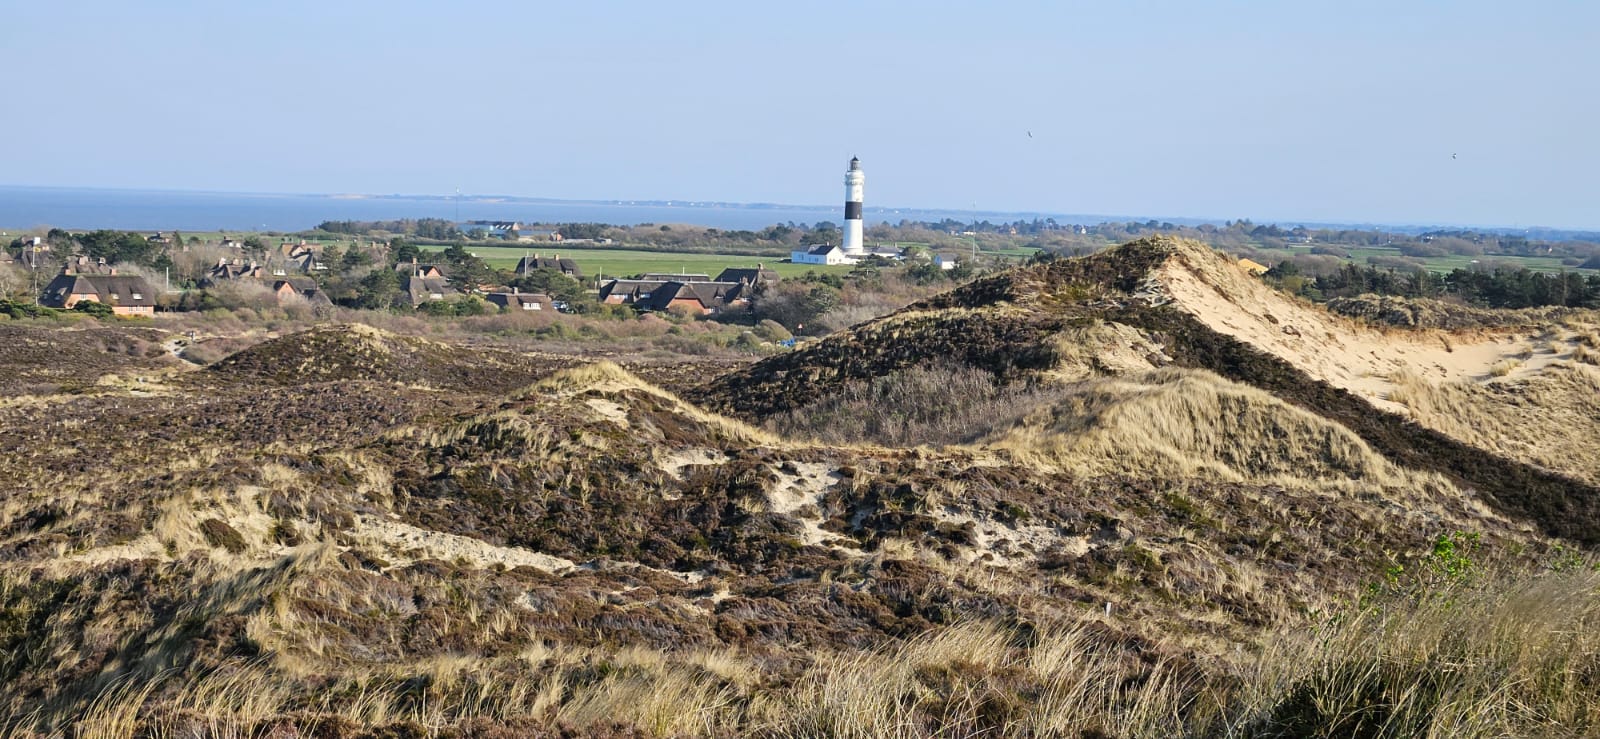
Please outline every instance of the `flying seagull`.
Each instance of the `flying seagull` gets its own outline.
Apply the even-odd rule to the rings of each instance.
[[[1027,135],[1029,139],[1033,138],[1031,132],[1032,131],[1027,131]]]
[[[1454,161],[1457,157],[1458,156],[1454,153],[1452,153],[1452,158]]]

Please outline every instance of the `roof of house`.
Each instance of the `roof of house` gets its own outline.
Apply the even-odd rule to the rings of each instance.
[[[286,286],[293,290],[299,296],[315,303],[331,304],[331,300],[321,289],[314,279],[307,277],[287,277],[275,280],[272,288],[275,292],[280,291]]]
[[[27,268],[32,269],[50,265],[54,260],[48,251],[37,251],[30,246],[25,246],[14,258],[13,263],[19,264]]]
[[[433,277],[411,276],[408,280],[407,289],[414,307],[434,299],[433,295],[439,295],[446,298],[457,294],[457,291],[450,287],[447,281],[441,277]]]
[[[505,291],[488,293],[484,296],[490,303],[501,306],[519,306],[527,304],[551,305],[552,301],[548,295],[541,293],[529,293]]]
[[[213,282],[217,280],[225,280],[264,276],[265,267],[252,260],[247,263],[237,258],[232,260],[220,259],[217,265],[209,270],[207,279]]]
[[[629,301],[634,300],[643,295],[647,295],[664,285],[667,281],[651,280],[613,279],[604,284],[599,291],[599,298],[603,301],[614,294],[623,296]]]
[[[108,264],[103,257],[97,261],[87,256],[80,255],[68,261],[64,268],[65,272],[71,274],[82,274],[115,275],[115,267]]]
[[[814,245],[806,251],[807,254],[815,256],[822,256],[839,249],[839,246],[830,244]]]
[[[300,277],[285,277],[276,279],[273,284],[274,289],[278,289],[285,284],[298,291],[317,290],[320,288],[316,281],[308,277]]]
[[[575,278],[580,278],[583,274],[575,261],[569,258],[562,258],[558,256],[544,257],[536,255],[526,256],[519,260],[514,271],[518,274],[525,274],[531,271],[543,269],[554,270]]]
[[[780,277],[777,272],[762,266],[751,268],[734,267],[726,268],[716,277],[715,282],[741,282],[751,284],[769,283],[778,281]]]
[[[409,275],[436,276],[443,276],[448,274],[446,265],[428,263],[406,262],[398,262],[394,267],[395,271]]]
[[[68,298],[73,295],[93,295],[98,302],[119,306],[154,307],[156,303],[156,294],[142,277],[134,275],[98,275],[62,273],[49,283],[40,299],[40,304],[49,307],[64,307]]]
[[[675,300],[695,299],[703,308],[714,309],[738,299],[744,286],[739,283],[709,282],[688,282],[668,281],[652,291],[648,298],[643,298],[634,303],[639,307],[650,310],[666,310]]]
[[[707,282],[712,280],[708,274],[688,273],[645,273],[638,279],[647,280],[670,281],[685,282]]]

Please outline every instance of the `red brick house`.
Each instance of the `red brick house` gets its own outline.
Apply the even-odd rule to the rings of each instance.
[[[76,274],[64,271],[48,284],[39,301],[40,305],[53,308],[71,309],[84,300],[110,305],[114,314],[120,316],[151,316],[155,313],[156,295],[142,277],[130,275],[100,274]]]

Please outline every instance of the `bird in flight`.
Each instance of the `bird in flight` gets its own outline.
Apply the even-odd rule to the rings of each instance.
[[[1026,132],[1029,139],[1033,138],[1030,130]]]
[[[1454,153],[1452,153],[1452,158],[1454,161],[1457,157],[1458,156]]]

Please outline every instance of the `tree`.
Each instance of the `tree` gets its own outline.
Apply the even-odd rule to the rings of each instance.
[[[334,244],[324,247],[322,255],[321,262],[329,267],[333,270],[342,270],[344,266],[343,261],[345,256],[345,252],[339,248],[337,244]],[[351,251],[356,251],[357,247],[352,247]]]
[[[409,304],[409,299],[406,295],[402,275],[390,269],[374,269],[361,279],[359,293],[355,301],[356,307],[369,309],[386,310]]]
[[[448,282],[459,290],[468,291],[475,289],[481,284],[501,281],[498,274],[481,259],[467,251],[460,242],[451,244],[440,254],[451,266]]]
[[[566,302],[574,312],[587,313],[596,305],[596,301],[590,297],[581,283],[555,270],[547,269],[537,269],[516,277],[507,284],[515,289],[521,291],[542,293],[550,296],[553,300]]]
[[[354,247],[343,254],[341,265],[343,271],[351,271],[359,267],[371,264],[373,260],[371,256],[363,250],[358,247]]]
[[[789,329],[801,332],[800,327],[806,324],[815,324],[818,318],[837,307],[841,300],[839,291],[827,285],[785,281],[762,289],[755,298],[752,311],[757,319],[772,320]]]
[[[393,264],[406,263],[410,262],[420,256],[420,249],[414,244],[409,241],[402,238],[396,238],[391,242],[390,254]]]

